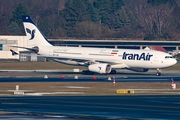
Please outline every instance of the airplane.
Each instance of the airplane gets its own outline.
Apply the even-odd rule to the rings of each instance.
[[[28,41],[28,45],[24,47],[16,46],[17,47],[22,48],[33,51],[39,55],[52,59],[57,62],[63,63],[64,64],[73,65],[84,66],[88,68],[88,70],[83,70],[83,73],[88,74],[98,73],[101,74],[116,74],[116,69],[126,69],[138,72],[146,72],[150,69],[157,69],[157,71],[156,75],[160,77],[161,73],[160,69],[172,66],[176,64],[177,60],[171,55],[167,53],[161,51],[151,50],[144,50],[122,49],[101,48],[85,47],[76,47],[58,46],[54,46],[48,42],[48,41],[43,35],[34,22],[31,18],[31,17],[27,15],[23,15],[22,17],[23,23],[27,38],[29,39]]]

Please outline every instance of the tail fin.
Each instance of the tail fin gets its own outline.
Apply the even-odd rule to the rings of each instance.
[[[36,46],[52,46],[42,34],[35,24],[33,20],[32,20],[30,16],[25,15],[23,16],[22,17],[23,23],[26,34],[26,35],[28,38],[28,46],[33,46],[31,47]]]

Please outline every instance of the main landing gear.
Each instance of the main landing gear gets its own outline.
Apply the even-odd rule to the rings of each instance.
[[[116,74],[116,70],[110,70],[112,71],[108,74]]]
[[[161,76],[161,73],[160,69],[157,69],[156,75],[159,76]]]

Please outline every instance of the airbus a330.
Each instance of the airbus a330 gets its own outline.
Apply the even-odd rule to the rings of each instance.
[[[20,47],[33,51],[39,55],[49,58],[53,59],[54,61],[62,63],[72,65],[76,65],[85,66],[89,69],[83,72],[88,73],[94,73],[107,74],[111,73],[115,74],[116,73],[116,69],[127,69],[132,70],[138,72],[146,72],[150,69],[157,69],[157,71],[156,75],[161,75],[161,73],[158,69],[169,67],[174,65],[178,62],[177,61],[173,56],[167,53],[159,51],[153,50],[144,50],[122,49],[118,49],[102,48],[80,47],[70,47],[58,46],[54,46],[48,42],[46,38],[42,35],[40,31],[37,27],[33,21],[30,16],[22,16],[23,23],[24,27],[28,40],[28,45],[24,47]]]

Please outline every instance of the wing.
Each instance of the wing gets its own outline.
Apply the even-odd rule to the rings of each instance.
[[[56,57],[42,56],[47,58],[53,60],[57,62],[65,63],[66,64],[77,65],[86,66],[86,67],[91,64],[100,63],[106,63],[110,65],[111,65],[112,68],[129,68],[127,65],[122,62],[115,60],[99,59],[98,60],[91,58],[86,58],[82,57],[84,58],[79,57],[75,58],[77,57],[69,57],[69,59],[66,55],[66,58],[60,57]]]
[[[79,62],[85,62],[89,61],[94,62],[109,63],[114,64],[114,63],[118,63],[120,62],[115,60],[111,61],[110,61],[106,59],[99,59],[97,60],[93,58],[89,58],[79,57],[73,57],[73,58],[70,56],[63,57],[61,56],[44,56],[44,57],[52,59],[68,60],[71,60]]]

